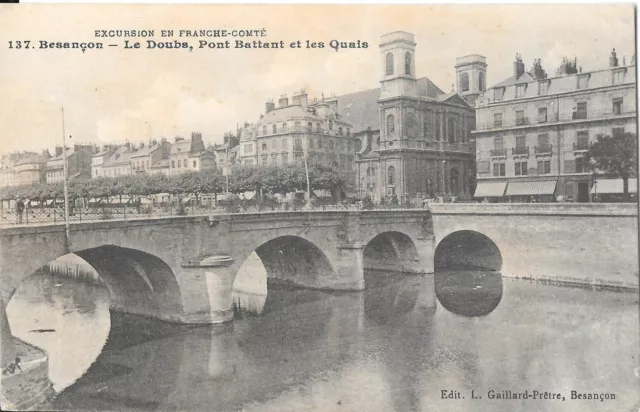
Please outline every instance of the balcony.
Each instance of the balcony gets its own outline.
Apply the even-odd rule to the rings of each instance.
[[[562,113],[558,115],[554,113],[549,113],[545,116],[530,118],[525,117],[512,119],[511,121],[493,121],[486,123],[477,123],[474,133],[497,129],[522,128],[544,124],[552,124],[560,122],[570,122],[599,121],[618,118],[632,117],[636,116],[635,108],[609,108],[605,110],[590,110],[586,111]]]
[[[586,152],[590,149],[591,145],[590,143],[573,143],[573,151],[576,152]]]
[[[534,149],[536,155],[551,155],[552,153],[552,145],[548,144],[548,145],[535,146]]]
[[[530,152],[529,146],[524,146],[526,147],[519,147],[513,148],[511,149],[512,155],[513,156],[529,156],[529,152]]]
[[[506,157],[507,155],[507,149],[505,148],[501,149],[492,149],[491,152],[491,157]]]

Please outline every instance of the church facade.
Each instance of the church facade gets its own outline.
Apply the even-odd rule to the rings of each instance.
[[[427,78],[416,78],[415,63],[416,45],[413,34],[399,31],[382,36],[380,45],[382,74],[380,88],[336,97],[338,112],[354,126],[353,133],[362,143],[357,154],[356,164],[359,198],[370,197],[374,202],[395,199],[406,201],[441,196],[470,197],[473,192],[475,147],[470,138],[475,125],[475,110],[467,101],[475,102],[475,97],[483,91],[486,66],[484,57],[475,55],[457,59],[456,72],[459,91],[463,85],[465,97],[455,92],[445,93]],[[467,84],[459,84],[466,79]]]

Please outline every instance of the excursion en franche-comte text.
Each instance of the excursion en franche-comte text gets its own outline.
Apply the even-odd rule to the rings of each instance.
[[[336,51],[344,49],[368,49],[368,42],[357,39],[334,39],[318,41],[309,39],[288,41],[282,40],[268,41],[264,39],[267,35],[267,29],[244,29],[158,30],[101,30],[94,30],[94,37],[107,40],[80,42],[53,39],[49,40],[15,39],[8,40],[8,49],[35,50],[77,49],[84,53],[88,50],[98,50],[110,48],[119,48],[127,50],[147,49],[156,50],[181,50],[192,51],[196,49],[240,49],[244,50],[261,49],[332,49]]]

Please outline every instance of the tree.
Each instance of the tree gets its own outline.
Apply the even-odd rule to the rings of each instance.
[[[628,200],[629,196],[628,189],[628,179],[637,175],[637,136],[632,133],[617,133],[612,136],[604,135],[598,135],[597,140],[589,149],[584,157],[584,161],[590,166],[593,171],[607,174],[615,178],[621,178],[623,182],[623,194],[624,200]]]

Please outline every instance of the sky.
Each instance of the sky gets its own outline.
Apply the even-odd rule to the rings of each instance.
[[[379,44],[381,35],[398,29],[416,34],[416,76],[428,77],[446,93],[453,89],[456,57],[477,53],[487,57],[487,82],[490,86],[512,75],[514,56],[519,52],[528,69],[538,57],[549,74],[553,74],[564,56],[577,58],[584,71],[606,68],[612,47],[630,62],[635,45],[633,5],[405,5],[401,6],[375,5],[93,5],[0,4],[0,138],[0,152],[51,149],[62,142],[62,105],[65,111],[65,134],[76,142],[112,143],[147,141],[151,138],[189,136],[192,131],[202,132],[205,143],[222,143],[224,133],[235,129],[237,123],[257,121],[264,108],[264,101],[306,88],[309,98],[344,94],[378,87],[382,71]],[[142,42],[142,49],[123,49],[124,39],[95,38],[95,29],[154,29],[156,41],[173,41],[160,38],[160,29],[203,29],[265,29],[268,36],[244,40],[284,41],[287,46],[295,40],[322,42],[368,42],[368,48],[335,50],[331,49],[197,49],[199,38],[174,38],[194,44],[194,50],[145,49],[145,39],[128,39]],[[39,41],[104,42],[105,50],[39,49]],[[9,42],[31,40],[31,49],[9,49]],[[111,43],[121,44],[115,49],[106,46]]]

